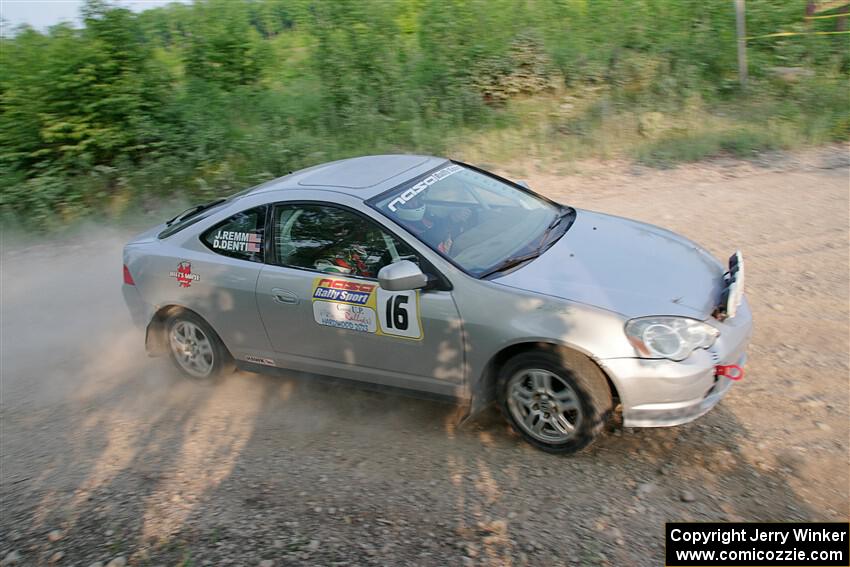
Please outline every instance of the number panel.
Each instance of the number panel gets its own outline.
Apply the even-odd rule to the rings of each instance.
[[[390,292],[378,287],[377,292],[377,299],[380,330],[380,334],[388,335],[412,339],[422,339],[422,330],[420,318],[419,291],[410,291]]]

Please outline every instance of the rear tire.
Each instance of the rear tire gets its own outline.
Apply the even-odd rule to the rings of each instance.
[[[499,404],[503,414],[515,430],[530,444],[546,452],[567,454],[576,452],[588,446],[599,434],[611,416],[613,401],[605,376],[595,363],[585,356],[575,352],[555,348],[519,354],[505,364],[499,373],[498,386]]]
[[[165,322],[165,339],[171,361],[182,374],[194,380],[212,382],[224,375],[232,372],[234,368],[232,357],[216,333],[202,318],[189,311],[181,311],[171,315]]]

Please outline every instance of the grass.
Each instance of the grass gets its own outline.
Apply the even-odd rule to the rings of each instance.
[[[761,151],[776,149],[782,146],[767,130],[741,129],[715,131],[707,130],[692,132],[687,131],[666,137],[654,143],[643,145],[637,149],[638,160],[643,164],[658,167],[668,167],[678,162],[691,162],[721,155],[731,155],[737,157],[751,157]]]
[[[478,132],[464,132],[450,143],[450,155],[469,162],[487,164],[536,161],[565,174],[574,162],[587,159],[611,159],[635,161],[648,166],[666,168],[680,162],[691,162],[724,155],[747,159],[764,151],[793,149],[826,143],[847,134],[846,113],[820,113],[815,105],[807,110],[805,99],[792,104],[769,96],[754,95],[731,102],[703,100],[699,95],[693,95],[676,104],[652,105],[620,100],[600,89],[565,90],[549,95],[511,101],[506,110],[508,117],[501,126]]]
[[[492,111],[487,124],[462,128],[427,125],[419,144],[378,148],[382,151],[436,153],[506,172],[520,179],[536,170],[565,175],[578,171],[583,160],[618,160],[662,168],[719,156],[750,158],[763,151],[790,150],[848,138],[850,104],[840,105],[847,97],[836,80],[823,85],[809,85],[803,90],[766,95],[754,87],[749,96],[709,100],[695,93],[676,101],[661,101],[654,95],[630,99],[603,86],[563,87],[555,92],[511,99],[504,108]],[[228,194],[273,177],[274,163],[290,146],[270,147],[262,136],[257,148],[239,152],[194,171],[179,160],[162,160],[119,176],[114,184],[103,180],[109,176],[98,170],[72,180],[80,186],[72,194],[85,196],[75,200],[66,199],[56,211],[41,210],[55,201],[45,198],[29,207],[30,214],[43,219],[44,228],[68,234],[92,221],[140,227],[197,202]],[[34,194],[60,194],[62,179],[36,179],[27,189]],[[349,147],[345,156],[376,152],[375,145],[364,144],[361,151]],[[336,156],[312,155],[306,162],[320,163]],[[19,224],[19,219],[7,217],[2,222],[11,230]]]

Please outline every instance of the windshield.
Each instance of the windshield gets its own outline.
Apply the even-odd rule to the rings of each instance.
[[[571,223],[559,221],[574,212],[496,178],[465,166],[448,162],[435,170],[401,185],[381,195],[370,202],[373,207],[405,228],[427,245],[473,276],[484,277],[513,267],[524,261],[531,260],[562,235]]]

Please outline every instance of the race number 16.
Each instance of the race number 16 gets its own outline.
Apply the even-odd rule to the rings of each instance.
[[[401,331],[407,330],[409,321],[408,316],[407,305],[409,301],[408,297],[401,295],[396,295],[386,300],[386,319],[388,328],[394,328]]]
[[[380,323],[382,334],[411,338],[421,338],[421,331],[419,324],[418,304],[416,291],[389,292],[379,288],[377,298]]]

